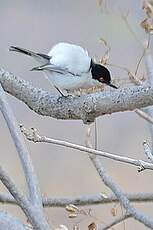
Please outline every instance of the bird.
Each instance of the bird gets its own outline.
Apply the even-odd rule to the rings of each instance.
[[[52,47],[48,54],[38,53],[22,48],[15,46],[10,46],[9,51],[13,51],[27,55],[32,57],[40,64],[30,70],[35,71],[43,71],[46,77],[49,81],[59,92],[64,97],[63,90],[64,90],[68,93],[80,89],[87,89],[95,86],[99,86],[105,84],[115,89],[118,87],[111,83],[111,75],[109,70],[104,66],[100,64],[95,62],[88,54],[87,50],[78,45],[73,44],[64,42],[60,42]]]

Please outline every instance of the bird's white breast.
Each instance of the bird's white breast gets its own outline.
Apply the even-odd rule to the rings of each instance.
[[[100,85],[100,83],[92,78],[90,72],[86,73],[84,73],[81,77],[79,76],[73,76],[69,74],[63,76],[62,74],[56,73],[51,73],[50,71],[46,71],[45,74],[46,74],[48,79],[51,83],[53,85],[63,90],[67,90],[73,92],[74,90],[81,89],[85,89],[90,88],[94,86]]]

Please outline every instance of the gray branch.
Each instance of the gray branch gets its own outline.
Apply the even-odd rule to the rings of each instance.
[[[75,197],[42,197],[43,205],[45,207],[66,207],[66,205],[72,204],[80,206],[102,204],[109,204],[115,202],[119,202],[118,198],[114,195],[108,195],[100,193],[99,194],[89,195],[83,195]],[[136,194],[130,193],[125,193],[126,197],[132,202],[138,203],[149,202],[153,202],[153,193],[134,193]],[[17,202],[11,195],[7,194],[0,194],[0,203],[16,205],[18,205]]]
[[[48,224],[44,223],[46,222],[42,216],[42,214],[38,208],[36,207],[38,206],[33,206],[29,200],[20,192],[14,183],[1,166],[0,167],[0,179],[5,186],[12,195],[27,217],[32,225],[35,229],[40,230],[46,229],[47,230],[49,229]]]
[[[147,121],[153,125],[153,117],[152,117],[142,110],[138,109],[135,110],[135,111],[139,116]]]
[[[145,49],[145,64],[147,73],[148,81],[152,87],[153,85],[153,60],[150,49]],[[151,135],[152,143],[152,150],[153,148],[153,124],[150,123],[149,126]],[[150,117],[153,117],[153,107],[150,107],[146,109],[147,112]]]
[[[34,87],[28,82],[16,77],[12,74],[6,71],[5,72],[1,67],[0,72],[0,81],[5,91],[14,96],[25,103],[30,108],[37,113],[46,116],[50,116],[54,118],[61,119],[82,119],[84,123],[93,122],[96,117],[106,114],[110,114],[115,112],[131,110],[148,106],[153,105],[153,86],[135,86],[128,88],[122,88],[117,90],[113,90],[109,89],[108,91],[99,92],[91,94],[79,96],[74,97],[70,96],[66,98],[56,96],[44,90]]]
[[[55,144],[61,146],[62,146],[74,149],[81,151],[83,153],[90,153],[90,154],[102,157],[105,157],[109,159],[133,165],[138,167],[138,171],[142,171],[146,169],[148,169],[153,170],[153,163],[151,163],[141,160],[139,160],[114,154],[97,150],[83,146],[79,145],[69,142],[61,140],[59,140],[44,136],[40,136],[35,128],[27,129],[22,125],[20,125],[21,130],[29,141],[38,142]]]
[[[27,183],[29,192],[29,197],[33,203],[35,203],[40,206],[41,206],[41,197],[37,180],[29,154],[24,142],[21,132],[18,126],[18,124],[12,111],[7,101],[7,99],[4,91],[1,85],[0,86],[0,109],[4,117],[11,134],[12,138],[14,142],[23,168]]]
[[[134,218],[145,225],[146,226],[152,229],[153,229],[153,219],[149,217],[135,208],[134,207],[130,202],[126,196],[126,194],[122,192],[122,190],[119,185],[114,182],[111,177],[110,177],[102,166],[100,161],[98,157],[94,157],[96,158],[91,158],[94,165],[97,170],[97,171],[105,185],[111,189],[111,190],[116,196],[119,200],[122,205],[125,209],[128,214],[129,214]]]
[[[6,212],[1,211],[0,214],[0,230],[26,230],[26,227],[16,218]]]
[[[115,225],[122,222],[123,221],[133,216],[129,215],[131,214],[126,214],[124,215],[119,217],[114,220],[106,226],[104,227],[100,225],[99,227],[98,225],[98,230],[106,230],[110,229]]]
[[[153,163],[153,155],[151,149],[149,145],[146,141],[143,142],[144,152],[145,154],[151,163]]]
[[[35,173],[33,167],[30,157],[30,156],[25,146],[23,138],[14,115],[7,101],[7,99],[4,91],[0,83],[0,109],[3,115],[11,134],[13,140],[15,145],[22,165],[27,183],[28,187],[29,195],[28,199],[30,199],[30,204],[26,201],[26,196],[21,198],[23,199],[18,201],[18,197],[20,197],[20,192],[18,192],[18,196],[16,196],[17,194],[17,190],[11,181],[2,168],[0,168],[0,178],[3,183],[8,189],[17,201],[24,211],[27,209],[23,209],[23,203],[20,201],[25,200],[24,207],[28,209],[28,210],[25,215],[32,215],[31,221],[34,226],[36,226],[36,229],[50,229],[48,224],[44,216],[42,202],[41,194],[39,188],[37,178]],[[14,187],[14,190],[10,190],[13,189]],[[31,214],[34,213],[34,215]]]
[[[146,226],[151,228],[152,230],[153,228],[153,219],[149,217],[135,208],[130,202],[126,195],[122,190],[118,184],[114,182],[107,172],[105,170],[101,163],[100,158],[101,157],[94,156],[90,154],[89,157],[98,173],[100,177],[103,182],[114,194],[117,197],[121,204],[129,215],[145,225]],[[91,133],[89,133],[91,132],[87,133],[87,140],[89,141],[86,141],[87,146],[90,146],[89,138]]]

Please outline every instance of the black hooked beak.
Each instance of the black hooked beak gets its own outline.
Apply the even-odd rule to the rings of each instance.
[[[118,87],[110,83],[108,85],[113,88],[118,89]]]
[[[99,80],[100,82],[105,84],[113,88],[118,89],[118,87],[114,85],[110,82],[105,81],[103,78],[100,78]]]

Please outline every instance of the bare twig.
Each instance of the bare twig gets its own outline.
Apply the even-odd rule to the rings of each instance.
[[[39,230],[48,229],[49,229],[47,224],[45,224],[45,222],[39,210],[36,206],[35,208],[31,203],[18,189],[10,178],[7,174],[2,168],[0,165],[0,179],[4,185],[5,185],[8,190],[12,195],[16,201],[19,206],[20,206],[27,217],[31,223],[33,227]]]
[[[16,218],[8,213],[3,211],[0,211],[0,229],[3,230],[26,230],[25,226]]]
[[[152,117],[145,112],[139,109],[136,109],[135,111],[139,116],[147,121],[152,124],[153,124],[153,117]]]
[[[150,49],[145,49],[145,62],[147,73],[148,79],[151,84],[153,84],[153,61]]]
[[[102,204],[108,204],[114,202],[119,202],[115,195],[108,195],[100,193],[99,194],[91,195],[82,195],[75,197],[45,197],[47,196],[42,197],[44,207],[65,207],[66,205],[73,204],[79,206],[91,205]],[[126,193],[127,198],[132,202],[139,203],[153,202],[153,193]],[[0,194],[0,203],[15,205],[18,205],[16,201],[11,195],[7,194]]]
[[[144,152],[149,160],[150,160],[151,163],[153,163],[153,155],[150,148],[149,144],[145,141],[143,142]]]
[[[39,142],[48,143],[54,144],[67,147],[74,149],[76,149],[81,151],[84,153],[88,153],[99,156],[104,157],[117,161],[133,165],[137,166],[139,171],[141,171],[145,169],[149,169],[153,170],[153,164],[149,163],[145,161],[133,159],[128,157],[125,157],[118,155],[98,150],[94,150],[94,149],[79,145],[75,144],[65,141],[53,139],[45,136],[41,136],[37,133],[36,129],[28,130],[25,127],[21,126],[21,129],[24,134],[28,140],[35,142]]]
[[[114,64],[108,63],[106,64],[109,65],[113,67],[115,67],[121,69],[127,73],[129,77],[130,82],[135,83],[133,84],[139,86],[144,84],[143,80],[139,79],[136,75],[140,64],[141,60],[140,59],[137,65],[135,73],[132,73],[132,71],[126,67]],[[117,82],[120,82],[121,80],[122,79],[117,79]],[[124,81],[125,83],[125,78]]]
[[[126,196],[125,194],[119,186],[119,185],[115,183],[105,170],[102,165],[99,157],[95,156],[94,158],[92,155],[89,155],[89,157],[94,166],[98,173],[100,177],[104,183],[116,196],[119,200],[121,204],[129,215],[145,225],[145,226],[149,227],[153,229],[153,219],[152,219],[136,209],[130,202]],[[90,146],[90,133],[89,131],[87,136],[88,140],[87,144]]]
[[[39,114],[46,116],[50,116],[59,119],[82,119],[86,123],[93,122],[96,117],[106,114],[122,111],[132,110],[148,106],[153,105],[153,87],[147,86],[133,86],[129,88],[122,88],[117,90],[113,90],[109,89],[108,91],[99,92],[91,94],[74,97],[70,96],[66,98],[56,96],[51,94],[41,89],[34,87],[27,82],[21,79],[16,77],[12,74],[1,69],[0,70],[0,81],[5,91],[9,93],[25,103],[33,110]]]
[[[149,83],[153,86],[153,61],[150,49],[145,49],[145,63],[148,79]],[[153,117],[153,107],[150,107],[146,109],[147,112],[150,117]],[[149,126],[151,135],[152,143],[152,150],[153,148],[153,126],[151,123]]]
[[[100,161],[100,158],[96,156],[89,155],[89,157],[94,166],[98,173],[100,177],[106,186],[110,188],[111,190],[116,196],[119,200],[122,206],[125,208],[126,212],[140,222],[149,227],[153,228],[153,221],[152,219],[148,217],[144,214],[140,212],[131,205],[130,202],[126,196],[122,191],[120,187],[115,183],[105,170],[102,165]],[[90,146],[90,132],[87,132],[87,140],[88,138],[87,146],[91,147]]]
[[[115,225],[116,225],[121,222],[133,216],[129,215],[131,214],[126,214],[117,218],[111,222],[106,226],[105,227],[99,226],[98,225],[98,230],[106,230],[111,228]]]
[[[95,139],[94,145],[96,151],[98,148],[98,124],[97,126],[98,121],[99,120],[95,119],[94,130],[94,141]]]
[[[92,158],[92,161],[97,171],[105,185],[111,189],[111,190],[116,196],[119,200],[122,205],[126,211],[128,213],[134,218],[145,225],[146,226],[152,229],[153,229],[153,220],[149,217],[143,213],[139,211],[135,208],[134,208],[126,196],[122,191],[120,187],[113,181],[111,177],[107,174],[105,170],[102,166],[100,161],[98,157],[94,158]]]
[[[99,174],[99,175],[103,181],[103,178],[99,170],[99,166],[98,163],[100,163],[100,162],[97,156],[96,155],[94,156],[90,154],[89,153],[89,157],[91,161],[95,167],[97,171]],[[88,128],[87,133],[87,138],[86,136],[87,141],[86,142],[86,146],[89,147],[91,146],[90,140],[91,136],[91,128]],[[104,227],[105,228],[104,229],[108,229],[108,228],[113,226],[114,225],[114,221],[112,225],[112,223]],[[104,228],[99,227],[97,228],[99,229],[103,229]],[[108,177],[108,178],[110,177],[106,174]],[[89,129],[90,131],[90,132],[88,131]],[[121,220],[124,221],[124,219]],[[105,181],[104,182],[105,184]],[[116,222],[115,223],[116,225]]]
[[[137,75],[138,71],[139,68],[143,58],[145,54],[145,49],[144,49],[142,54],[137,64],[135,72],[135,77]]]

